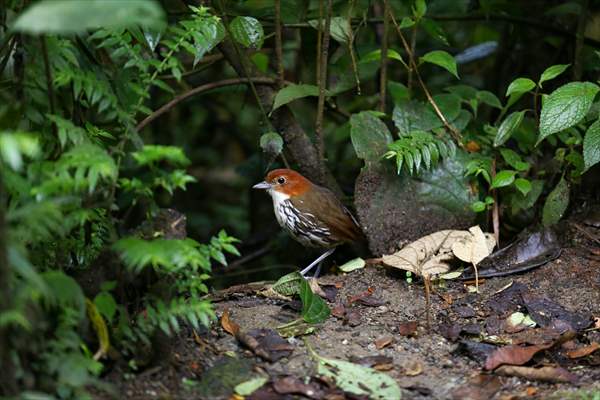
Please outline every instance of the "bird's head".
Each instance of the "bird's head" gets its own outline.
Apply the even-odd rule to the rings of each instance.
[[[312,183],[307,179],[297,172],[289,169],[275,169],[268,173],[264,181],[253,186],[254,189],[266,189],[271,195],[276,194],[285,195],[289,197],[292,196],[297,196],[303,194],[310,189]]]

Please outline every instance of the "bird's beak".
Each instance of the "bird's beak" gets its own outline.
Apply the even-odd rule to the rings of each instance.
[[[270,189],[272,185],[264,181],[254,185],[253,188],[254,189]]]

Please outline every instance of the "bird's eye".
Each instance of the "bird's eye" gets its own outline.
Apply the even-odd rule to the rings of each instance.
[[[279,177],[278,179],[277,177],[277,183],[280,184],[284,184],[286,181],[287,180],[283,177]]]

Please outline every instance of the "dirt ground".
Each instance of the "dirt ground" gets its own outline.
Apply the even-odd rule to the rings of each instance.
[[[232,398],[232,387],[259,372],[268,374],[270,382],[251,398],[307,398],[300,395],[284,395],[273,392],[273,382],[284,377],[302,378],[316,375],[316,365],[307,348],[308,343],[320,356],[357,362],[366,357],[381,356],[378,368],[394,378],[402,389],[402,399],[563,399],[587,399],[598,398],[581,394],[590,389],[600,393],[600,351],[578,358],[566,357],[566,351],[600,341],[600,329],[594,327],[594,318],[600,317],[600,246],[587,237],[576,234],[559,258],[524,274],[487,279],[480,284],[480,294],[469,293],[465,284],[459,281],[446,281],[445,287],[436,286],[431,296],[431,327],[427,328],[425,295],[422,282],[407,283],[404,274],[373,265],[347,274],[329,274],[319,280],[322,287],[329,288],[330,306],[335,312],[310,335],[286,340],[291,354],[273,362],[264,361],[239,343],[218,324],[211,330],[196,333],[189,329],[176,338],[170,360],[135,374],[127,373],[124,368],[115,368],[104,378],[116,386],[117,393],[130,399]],[[579,330],[575,338],[537,353],[527,366],[561,366],[572,374],[570,383],[548,383],[511,376],[499,376],[483,369],[485,356],[471,346],[483,338],[494,334],[501,339],[522,337],[539,329],[508,334],[497,322],[524,308],[500,293],[509,293],[511,283],[529,296],[545,298],[591,323],[586,329]],[[262,297],[253,291],[241,289],[216,298],[214,305],[218,316],[229,310],[229,317],[245,331],[260,328],[273,328],[298,317],[298,303]],[[339,394],[323,398],[355,398]],[[417,330],[412,332],[410,321],[417,321]],[[345,318],[339,311],[345,302]]]

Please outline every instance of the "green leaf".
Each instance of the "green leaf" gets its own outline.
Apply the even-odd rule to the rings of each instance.
[[[449,47],[449,44],[446,33],[440,25],[435,21],[429,18],[422,18],[420,22],[422,27],[428,35],[434,39],[439,41],[445,45]]]
[[[334,381],[337,386],[346,392],[366,396],[370,399],[381,400],[400,400],[402,394],[398,385],[395,380],[386,374],[375,370],[371,368],[359,365],[346,361],[324,358],[313,352],[313,354],[317,360],[318,365],[317,369],[317,373]]]
[[[347,18],[343,17],[333,17],[330,21],[330,34],[332,38],[340,43],[345,44],[349,41],[351,29]],[[319,23],[318,19],[314,20],[309,20],[308,23],[312,28],[317,29],[319,28]],[[321,29],[324,29],[326,21],[322,20],[321,25]]]
[[[532,208],[535,204],[541,194],[543,190],[544,182],[543,180],[535,180],[531,182],[531,190],[524,196],[520,193],[516,193],[512,196],[510,200],[511,204],[511,211],[513,215],[515,215],[522,210],[526,210]]]
[[[524,117],[525,111],[521,111],[517,112],[513,112],[503,121],[498,129],[496,136],[494,140],[494,148],[502,145],[510,138],[513,133],[520,125]]]
[[[410,17],[403,17],[399,25],[400,29],[402,29],[414,26],[415,24],[415,20]]]
[[[386,153],[388,145],[392,142],[392,136],[387,127],[384,123],[369,112],[364,111],[357,114],[353,114],[350,119],[351,131],[351,140],[356,153],[357,157],[369,162],[378,161]]]
[[[417,20],[421,19],[426,13],[427,11],[427,6],[425,0],[415,0],[415,2],[412,9],[414,18]]]
[[[159,162],[167,162],[174,166],[183,167],[189,165],[190,161],[185,155],[182,148],[175,146],[153,145],[144,145],[142,149],[132,153],[133,157],[140,166],[153,165]]]
[[[553,134],[573,126],[582,120],[590,109],[594,99],[600,88],[598,85],[590,82],[572,82],[558,88],[547,97],[543,103],[540,116],[539,131],[540,133],[536,144],[538,144],[545,138]]]
[[[99,312],[105,317],[108,322],[112,321],[117,309],[117,304],[113,297],[110,293],[106,292],[101,292],[94,298],[93,302]]]
[[[509,165],[517,170],[522,172],[528,170],[530,166],[528,163],[522,161],[521,157],[517,153],[510,149],[506,148],[500,148],[500,152],[503,158]]]
[[[235,393],[241,396],[248,396],[250,395],[261,387],[269,380],[269,376],[260,375],[262,376],[255,377],[247,381],[237,384],[234,388]]]
[[[525,196],[531,191],[532,187],[531,183],[529,180],[522,178],[517,178],[514,183],[516,188]]]
[[[351,260],[347,262],[339,267],[340,270],[347,273],[355,270],[363,268],[366,264],[365,260],[359,257]]]
[[[71,277],[60,271],[48,271],[41,274],[41,276],[50,290],[50,302],[62,305],[71,305],[81,312],[82,317],[85,310],[85,298],[82,290],[78,283]]]
[[[570,192],[568,183],[563,177],[548,196],[544,205],[542,216],[542,222],[544,226],[550,226],[556,224],[562,217],[568,206]]]
[[[542,87],[542,83],[551,80],[555,78],[564,72],[570,65],[571,64],[558,64],[547,68],[541,75],[540,80],[539,78],[538,84],[541,88]]]
[[[600,120],[596,120],[587,130],[583,142],[583,153],[585,169],[586,171],[594,165],[600,162]]]
[[[491,189],[503,187],[508,186],[514,182],[517,171],[509,170],[503,170],[498,172],[492,181]]]
[[[475,201],[471,206],[472,210],[475,212],[481,212],[485,211],[487,207],[485,203],[481,201]]]
[[[263,151],[268,154],[275,156],[280,154],[283,149],[284,142],[282,137],[278,133],[274,132],[270,132],[263,134],[260,138],[260,146]]]
[[[535,88],[536,84],[531,79],[525,78],[517,78],[512,82],[507,89],[505,96],[507,97],[513,94],[522,94],[527,92]]]
[[[271,113],[282,106],[287,104],[295,100],[306,97],[311,96],[315,97],[319,96],[319,87],[314,85],[303,84],[295,85],[297,84],[292,84],[281,89],[276,95]]]
[[[330,309],[321,297],[313,293],[307,280],[303,278],[300,284],[300,290],[299,294],[303,305],[302,314],[303,319],[308,323],[314,324],[323,322],[330,316]]]
[[[377,49],[361,57],[360,62],[362,63],[380,61],[381,59],[381,49]],[[404,63],[404,62],[400,54],[396,50],[392,49],[388,49],[387,56],[389,59],[393,59]]]
[[[5,162],[8,166],[17,171],[20,170],[23,164],[23,155],[26,155],[32,158],[37,156],[40,152],[40,148],[37,137],[28,133],[16,132],[0,132],[0,162]]]
[[[388,90],[393,99],[394,105],[404,101],[408,101],[410,98],[410,93],[407,87],[402,83],[389,80],[388,83]]]
[[[445,69],[451,73],[457,78],[459,78],[457,71],[456,61],[450,54],[444,51],[440,50],[436,50],[428,53],[421,57],[421,61],[431,63],[439,66]]]
[[[264,40],[264,31],[261,23],[256,18],[244,16],[236,16],[231,22],[229,27],[231,34],[236,41],[247,48],[259,49],[262,47]]]
[[[483,90],[484,91],[478,91],[476,95],[478,100],[492,107],[500,109],[502,108],[502,105],[500,101],[496,95],[491,92]]]
[[[74,34],[83,33],[88,30],[100,28],[117,29],[139,26],[160,30],[165,24],[165,14],[158,2],[153,0],[108,1],[104,0],[43,0],[34,3],[17,17],[12,29],[18,32],[34,34]]]
[[[275,292],[285,296],[291,296],[300,292],[300,286],[304,278],[298,271],[296,271],[285,275],[278,279],[278,281],[272,285],[272,288]]]

